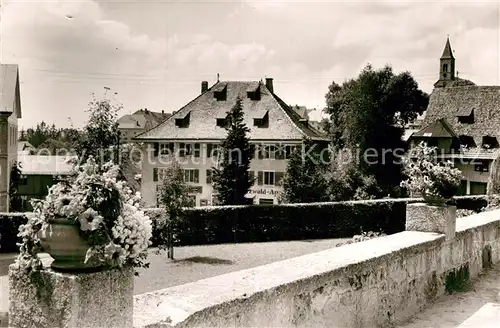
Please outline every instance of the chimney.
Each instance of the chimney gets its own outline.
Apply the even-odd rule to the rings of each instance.
[[[146,108],[145,107],[144,111],[147,115],[148,112],[148,109]]]
[[[273,78],[266,78],[266,88],[272,93],[274,93],[273,86]]]
[[[164,110],[162,110],[162,114],[164,114]]]
[[[208,82],[206,81],[202,81],[201,84],[201,93],[203,93],[207,91],[208,89]]]

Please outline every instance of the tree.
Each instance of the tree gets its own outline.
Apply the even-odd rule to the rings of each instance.
[[[214,188],[218,194],[218,201],[223,205],[238,205],[247,204],[248,200],[245,197],[253,183],[248,171],[250,167],[251,160],[253,159],[255,147],[251,144],[247,135],[250,130],[243,121],[244,116],[241,99],[238,97],[235,104],[227,114],[227,123],[226,127],[227,133],[226,139],[222,142],[221,151],[221,160],[219,168],[213,168],[212,179]]]
[[[21,164],[16,161],[11,168],[10,177],[9,195],[10,201],[10,211],[15,212],[23,212],[22,200],[18,193],[18,188],[21,182],[22,177]]]
[[[396,197],[400,192],[399,183],[403,178],[402,169],[398,159],[407,149],[406,143],[402,139],[405,124],[414,120],[426,109],[429,100],[428,95],[419,89],[418,85],[409,72],[405,72],[395,75],[389,65],[379,70],[373,70],[371,65],[367,65],[357,78],[344,82],[341,86],[333,82],[326,96],[326,111],[330,116],[331,125],[330,130],[332,145],[335,151],[349,150],[356,161],[357,171],[364,176],[373,177],[379,187],[376,197],[384,196],[391,194]]]
[[[160,176],[159,193],[159,199],[160,207],[165,207],[166,216],[165,229],[159,229],[161,235],[160,238],[166,244],[160,244],[159,248],[167,247],[168,258],[173,259],[173,229],[182,216],[183,208],[191,205],[189,194],[191,187],[186,184],[184,180],[184,171],[174,159],[170,166],[163,170],[164,173]]]
[[[89,120],[83,130],[83,135],[80,141],[77,145],[77,150],[78,156],[83,163],[91,156],[104,162],[114,159],[117,163],[119,158],[117,153],[119,146],[119,133],[117,121],[118,115],[118,111],[122,109],[122,105],[116,103],[109,99],[97,100],[94,95],[94,99],[89,104],[89,109],[87,110],[90,114]]]
[[[281,196],[283,201],[287,203],[304,203],[326,201],[328,200],[328,186],[325,173],[327,168],[326,164],[320,157],[319,149],[315,149],[316,145],[309,139],[303,139],[303,146],[294,151],[287,163],[287,168],[282,181],[283,191]]]

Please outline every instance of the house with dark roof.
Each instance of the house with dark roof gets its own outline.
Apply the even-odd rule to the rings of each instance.
[[[216,195],[212,189],[211,170],[217,163],[217,150],[227,134],[225,127],[227,114],[235,104],[238,97],[242,100],[245,124],[250,130],[249,135],[252,143],[256,144],[256,153],[251,163],[250,174],[255,177],[255,183],[247,196],[260,204],[276,203],[278,194],[281,190],[280,181],[286,169],[286,162],[295,148],[301,146],[303,138],[307,137],[322,145],[327,145],[328,138],[309,123],[308,118],[302,116],[274,93],[273,78],[266,78],[266,82],[260,81],[219,81],[209,88],[206,80],[201,83],[201,93],[161,124],[132,139],[146,144],[148,160],[142,162],[141,192],[145,201],[148,206],[157,206],[157,186],[164,168],[168,166],[173,154],[184,169],[185,181],[194,186],[194,192],[191,196],[194,204],[198,206],[210,205],[216,203]]]
[[[132,114],[128,114],[121,117],[117,120],[119,130],[122,142],[126,143],[130,142],[132,138],[158,125],[170,117],[171,113],[165,113],[162,109],[162,112],[157,112],[151,111],[146,108],[138,110]]]
[[[1,64],[0,67],[0,212],[7,212],[9,209],[9,192],[10,172],[13,165],[17,160],[18,124],[17,122],[21,115],[20,85],[19,78],[19,69],[17,64]]]
[[[461,194],[485,194],[493,161],[498,158],[500,149],[498,139],[500,135],[500,86],[479,86],[468,80],[459,78],[455,71],[455,58],[448,38],[440,61],[439,79],[434,85],[434,89],[430,96],[429,104],[420,130],[412,134],[409,140],[413,143],[424,141],[430,145],[438,147],[443,157],[454,161],[457,168],[462,169],[463,177]]]

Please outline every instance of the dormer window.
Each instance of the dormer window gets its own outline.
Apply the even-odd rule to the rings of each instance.
[[[254,126],[261,128],[267,128],[269,125],[269,118],[268,111],[267,111],[264,113],[256,116],[261,116],[259,117],[254,117]]]
[[[460,123],[465,124],[470,124],[474,123],[474,111],[473,109],[469,107],[469,108],[460,109],[457,114],[458,120]]]
[[[227,125],[227,119],[225,118],[217,118],[216,121],[216,125],[219,127],[225,128]]]
[[[482,147],[486,149],[497,148],[499,147],[499,144],[496,137],[488,136],[484,136],[482,139]]]
[[[218,101],[223,101],[227,100],[227,85],[226,85],[218,87],[214,91],[214,96],[217,100]]]
[[[253,101],[257,101],[261,100],[260,83],[255,90],[247,91],[247,97]]]
[[[175,125],[180,128],[186,128],[189,126],[190,116],[190,112],[188,112],[185,117],[181,118],[176,118],[175,121]]]
[[[473,137],[472,136],[464,135],[460,135],[459,137],[460,145],[465,147],[468,148],[472,148],[476,147],[476,144]]]

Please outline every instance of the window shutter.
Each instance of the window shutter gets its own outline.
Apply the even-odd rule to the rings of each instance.
[[[258,185],[263,185],[263,171],[258,171]]]
[[[209,143],[208,145],[207,143],[207,152],[206,157],[211,157],[212,149],[213,145]]]
[[[158,181],[158,168],[153,168],[153,181],[156,181],[154,182]]]
[[[194,172],[194,181],[195,183],[199,183],[199,169],[195,169]]]
[[[189,182],[189,170],[184,170],[184,180],[185,182]]]
[[[206,182],[207,184],[211,184],[212,182],[212,171],[211,169],[207,169],[206,172]]]
[[[157,157],[159,153],[159,143],[155,143],[153,144],[154,146],[154,156]]]
[[[284,173],[285,172],[275,172],[275,184],[276,186],[280,186],[281,184],[281,180],[283,179]]]
[[[249,180],[250,180],[253,186],[255,183],[255,173],[254,171],[250,171],[248,172],[249,176]]]

